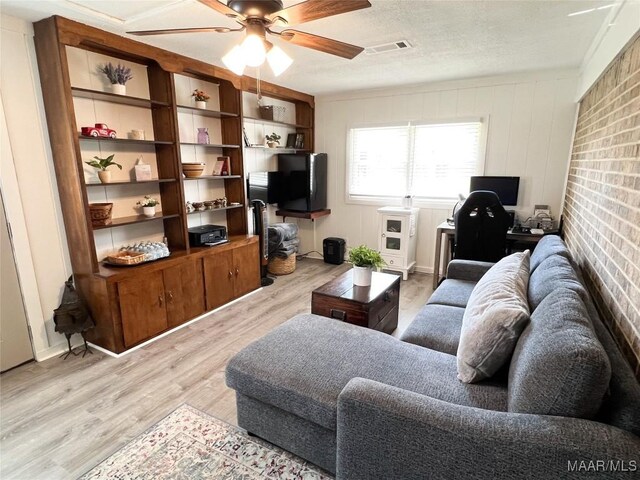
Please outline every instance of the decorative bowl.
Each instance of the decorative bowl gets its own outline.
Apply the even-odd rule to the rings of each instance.
[[[206,164],[202,163],[182,163],[182,167],[183,173],[187,178],[193,178],[198,177],[202,174]]]

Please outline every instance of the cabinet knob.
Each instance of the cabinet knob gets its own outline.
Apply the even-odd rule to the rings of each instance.
[[[230,270],[228,273],[228,277],[231,278],[233,277],[233,272]]]
[[[173,296],[171,291],[169,291],[168,294],[168,298],[169,302],[172,302],[173,300]]]
[[[235,269],[235,273],[237,277],[239,274],[239,270],[237,266]]]
[[[164,298],[163,295],[159,295],[158,298],[159,302],[159,306],[162,307],[164,302]]]
[[[383,238],[387,236],[386,235],[385,233],[382,233],[382,236]]]

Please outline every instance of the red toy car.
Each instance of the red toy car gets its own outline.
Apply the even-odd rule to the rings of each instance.
[[[107,124],[101,123],[96,123],[94,127],[81,127],[81,133],[83,136],[102,137],[116,138],[116,131],[108,128]]]

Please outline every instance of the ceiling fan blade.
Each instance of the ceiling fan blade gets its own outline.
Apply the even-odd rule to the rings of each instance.
[[[279,17],[283,19],[289,24],[300,24],[314,20],[340,14],[371,7],[369,0],[307,0],[274,13],[268,16],[270,20],[275,21]]]
[[[245,17],[232,9],[226,5],[217,0],[197,0],[201,3],[207,6],[228,17],[236,19],[244,19]]]
[[[327,38],[299,31],[289,29],[278,33],[281,39],[285,40],[293,44],[342,57],[348,59],[352,59],[364,50],[364,48]]]
[[[145,36],[165,34],[190,33],[203,33],[208,32],[225,33],[239,31],[243,30],[244,28],[235,29],[231,29],[227,27],[197,27],[193,28],[164,29],[157,30],[131,31],[125,33],[141,36]]]

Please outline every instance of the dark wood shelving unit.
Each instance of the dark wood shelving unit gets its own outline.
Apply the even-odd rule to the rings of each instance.
[[[235,179],[239,179],[243,177],[239,175],[200,175],[202,176],[194,177],[186,177],[183,179],[184,181],[197,180],[216,180]]]
[[[93,226],[93,230],[98,230],[118,227],[152,221],[179,217],[179,214],[169,214],[165,215],[159,212],[153,217],[147,217],[143,215],[137,215],[125,217],[116,218],[112,219],[112,223],[105,225],[97,226]]]
[[[183,105],[177,105],[177,109],[180,111],[188,111],[198,115],[216,118],[230,118],[237,117],[240,115],[233,113],[219,111],[204,109]]]
[[[85,98],[96,100],[105,101],[112,103],[120,104],[139,107],[167,107],[171,106],[168,102],[158,101],[139,97],[135,97],[88,89],[76,87],[71,87],[72,94],[74,97]]]
[[[314,220],[331,214],[331,209],[325,209],[312,212],[303,212],[288,210],[277,210],[275,214],[283,217],[283,221],[285,221],[287,216],[288,217]]]
[[[198,143],[184,142],[180,142],[181,147],[182,146],[194,146],[206,148],[224,148],[239,149],[241,145],[231,144],[206,144]]]
[[[243,119],[246,120],[257,122],[270,124],[284,126],[298,129],[303,128],[309,128],[305,125],[297,124],[293,124],[282,122],[271,120],[264,119],[253,117],[248,116],[244,116]]]
[[[171,145],[175,142],[168,141],[152,140],[124,139],[120,138],[98,137],[86,136],[78,134],[79,140],[90,141],[100,141],[104,142],[135,145]]]
[[[107,187],[111,186],[134,185],[140,185],[162,183],[174,182],[177,180],[172,178],[170,179],[154,179],[146,181],[126,181],[103,183],[85,183],[85,187]]]

